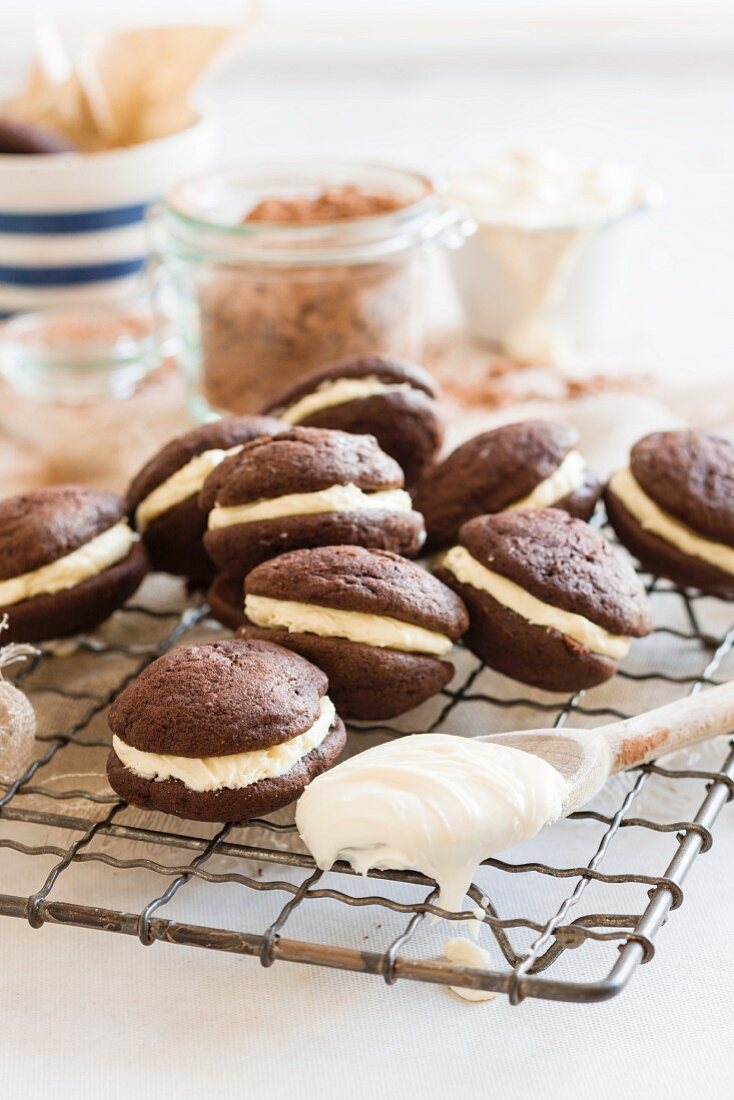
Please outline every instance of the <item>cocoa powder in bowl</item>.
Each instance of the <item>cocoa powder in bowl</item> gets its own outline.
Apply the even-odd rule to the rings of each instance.
[[[420,355],[420,307],[421,287],[414,249],[371,262],[312,263],[251,263],[217,270],[209,281],[198,284],[201,334],[201,387],[204,398],[215,410],[239,413],[256,412],[299,377],[330,361],[376,353],[412,359]],[[406,204],[392,192],[368,191],[350,185],[325,189],[316,195],[274,196],[261,199],[247,214],[242,224],[299,228],[332,224],[337,235],[341,226],[394,213]]]

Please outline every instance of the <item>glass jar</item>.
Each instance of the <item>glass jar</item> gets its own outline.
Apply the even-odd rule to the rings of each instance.
[[[256,413],[299,377],[332,361],[375,353],[420,360],[424,333],[424,281],[426,252],[438,243],[452,243],[457,234],[456,216],[440,211],[430,180],[421,174],[385,166],[343,163],[302,163],[265,166],[226,172],[182,182],[169,194],[162,211],[162,258],[173,300],[172,307],[183,369],[188,381],[192,415],[202,420],[223,412]],[[256,217],[263,204],[313,202],[346,189],[363,198],[391,197],[394,209],[350,217],[276,223]]]
[[[156,328],[150,307],[141,301],[95,304],[15,316],[0,327],[0,436],[9,444],[29,484],[88,483],[119,490],[160,442],[187,424],[181,383],[172,361],[160,358],[169,346]]]

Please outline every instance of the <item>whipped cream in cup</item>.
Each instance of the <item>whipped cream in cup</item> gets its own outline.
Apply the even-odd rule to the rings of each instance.
[[[572,358],[576,345],[597,343],[605,319],[620,316],[620,292],[629,286],[630,253],[639,231],[640,219],[630,217],[658,203],[658,191],[643,180],[633,168],[612,160],[586,165],[547,148],[511,150],[483,167],[454,172],[442,188],[443,201],[477,226],[462,248],[450,253],[451,270],[470,331],[517,360],[528,363],[562,363]]]

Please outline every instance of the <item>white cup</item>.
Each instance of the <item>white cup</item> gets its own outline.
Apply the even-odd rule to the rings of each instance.
[[[209,116],[201,115],[192,125],[177,133],[129,147],[91,154],[67,153],[48,155],[0,155],[0,315],[35,309],[122,296],[131,292],[138,282],[147,257],[145,216],[148,205],[161,199],[178,179],[209,167],[217,147],[217,127]]]
[[[462,248],[448,254],[452,275],[468,327],[475,336],[518,359],[530,362],[561,361],[571,357],[577,347],[597,349],[604,346],[624,320],[626,306],[633,297],[638,254],[642,243],[645,206],[640,206],[608,222],[588,227],[531,228],[520,226],[498,226],[477,222],[475,231]]]

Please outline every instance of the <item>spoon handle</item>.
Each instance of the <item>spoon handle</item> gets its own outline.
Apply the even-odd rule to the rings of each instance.
[[[695,695],[686,697],[662,707],[629,719],[600,728],[596,731],[608,742],[612,751],[612,774],[640,765],[671,751],[693,745],[719,735],[734,732],[734,681],[722,685],[702,690]]]

